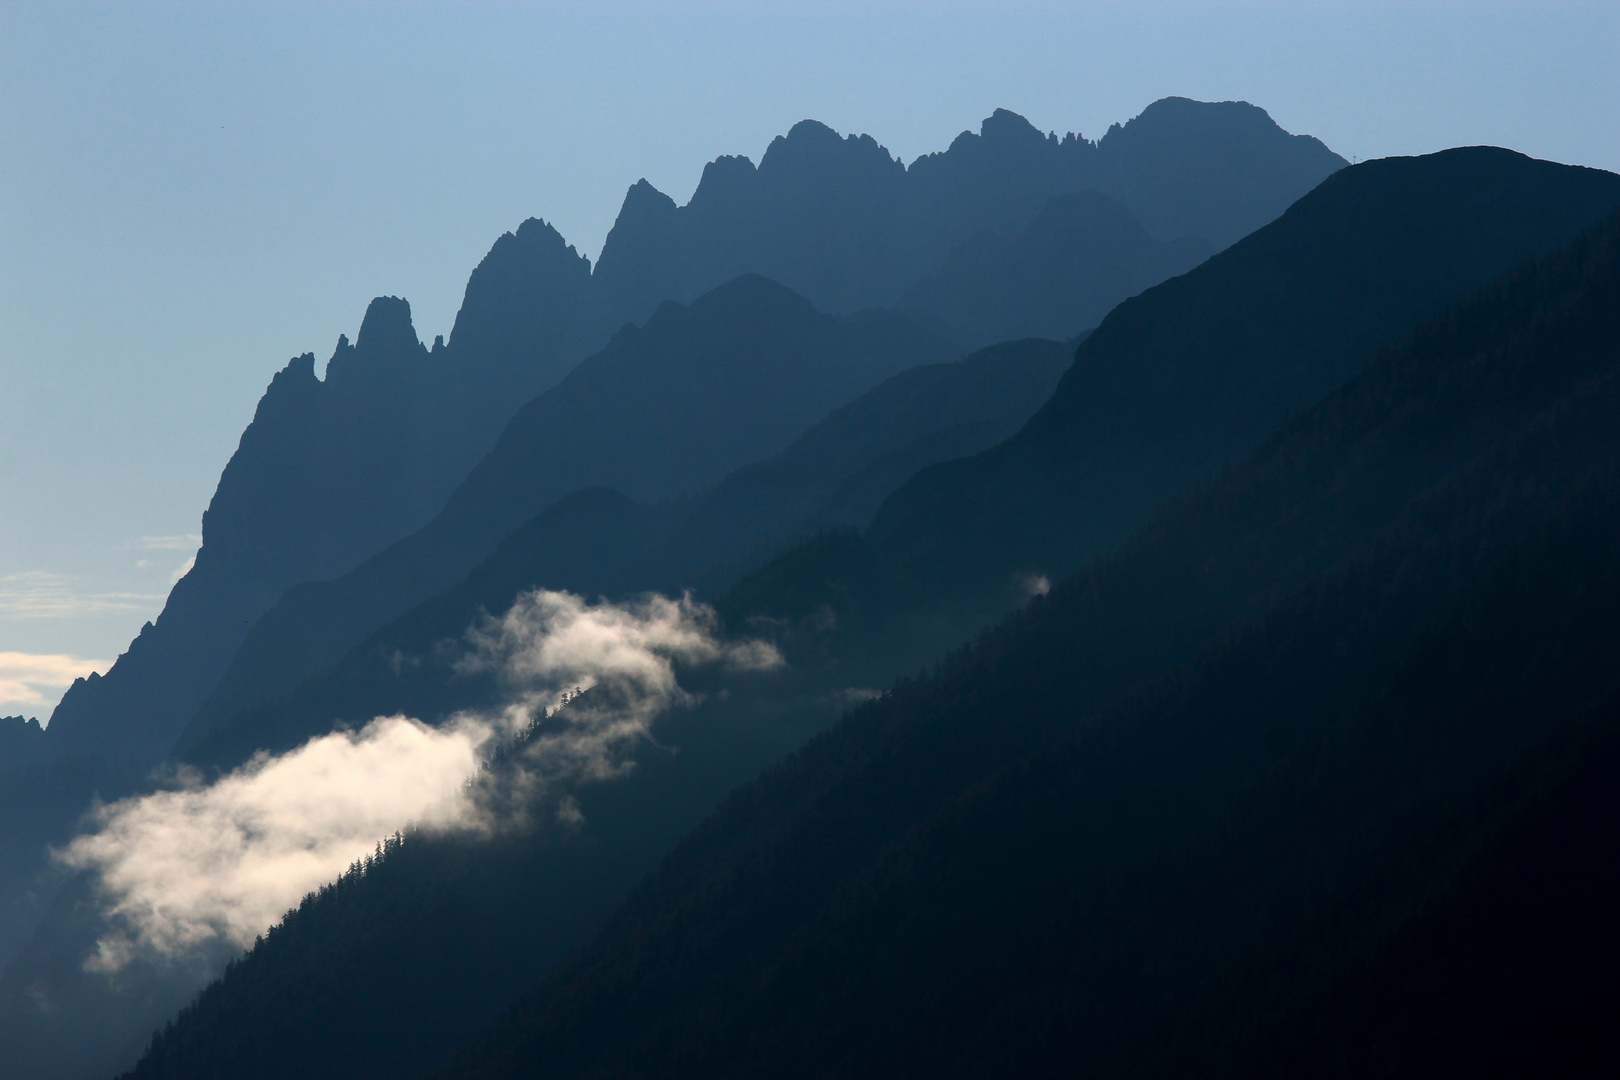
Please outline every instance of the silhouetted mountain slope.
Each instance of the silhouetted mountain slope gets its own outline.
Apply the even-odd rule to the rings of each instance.
[[[798,295],[764,278],[745,275],[685,307],[668,303],[642,328],[624,327],[605,348],[518,412],[491,450],[426,526],[336,580],[295,587],[254,627],[218,686],[187,729],[190,742],[237,711],[289,690],[339,658],[377,628],[452,585],[492,552],[501,539],[564,494],[591,486],[609,486],[642,500],[697,491],[751,460],[774,454],[826,413],[903,369],[943,359],[944,347],[897,314],[874,312],[839,318],[818,313]]]
[[[44,731],[36,718],[26,718],[19,716],[0,717],[0,767],[32,759],[43,747]]]
[[[1045,401],[1073,354],[1070,344],[1033,340],[993,346],[961,361],[923,365],[895,375],[859,398],[837,409],[769,461],[743,467],[701,496],[646,507],[604,487],[577,492],[558,500],[512,533],[462,581],[375,631],[331,669],[311,679],[290,696],[257,703],[182,748],[185,761],[222,768],[242,763],[256,750],[284,751],[336,725],[403,711],[435,720],[461,708],[490,707],[495,687],[457,675],[448,659],[434,656],[435,643],[460,637],[482,611],[505,611],[523,590],[546,588],[617,598],[654,589],[672,593],[694,587],[722,588],[766,546],[778,547],[817,527],[862,525],[883,495],[904,477],[892,468],[922,456],[987,446],[1012,432]]]
[[[1097,191],[1054,197],[1016,237],[984,232],[963,243],[937,272],[907,289],[898,306],[928,325],[939,325],[956,340],[975,344],[1033,336],[1064,340],[1096,325],[1118,302],[1170,277],[1183,273],[1214,252],[1213,246],[1192,237],[1169,243],[1154,241],[1122,205]]]
[[[1612,808],[1614,795],[1585,756],[1615,761],[1619,697],[1609,656],[1620,639],[1601,611],[1620,594],[1613,539],[1620,517],[1612,471],[1423,629],[1387,677],[1367,678],[1359,701],[1331,679],[1326,693],[1251,693],[1234,709],[1233,679],[1262,666],[1304,661],[1331,673],[1321,654],[1345,644],[1320,638],[1304,651],[1280,642],[1280,627],[1214,661],[1157,701],[1110,719],[1153,729],[1159,762],[1124,778],[1089,757],[1123,757],[1102,732],[1010,770],[954,808],[879,873],[885,895],[861,907],[907,911],[905,930],[840,918],[817,941],[816,971],[836,969],[840,952],[881,940],[896,942],[881,966],[928,963],[925,942],[969,940],[983,956],[981,921],[1014,927],[1004,953],[978,965],[953,956],[927,977],[900,975],[925,1005],[896,1031],[882,1030],[893,1014],[864,1017],[844,1044],[871,1040],[838,1068],[842,1075],[931,1076],[1005,1070],[1024,1076],[1313,1075],[1354,1061],[1351,1074],[1449,1071],[1465,1060],[1489,1075],[1519,1075],[1534,1062],[1585,1061],[1600,1076],[1615,1062],[1597,1001],[1612,996],[1620,937],[1600,913],[1620,892],[1607,860],[1611,831],[1547,802]],[[1230,803],[1136,872],[1102,873],[1119,839],[1100,832],[1187,813],[1199,787],[1189,757],[1278,756],[1279,761]],[[1097,801],[1117,802],[1123,786],[1134,787],[1139,807],[1098,820]],[[795,997],[808,990],[783,969],[770,979]]]
[[[1559,535],[1580,535],[1578,509],[1611,530],[1620,447],[1620,255],[1615,224],[1460,306],[1288,426],[1247,463],[1161,517],[1118,555],[1058,587],[923,679],[906,680],[737,794],[641,888],[593,946],[552,977],[462,1063],[463,1074],[812,1073],[889,1051],[882,1032],[906,1032],[983,964],[1008,956],[1021,930],[1045,928],[1077,889],[1104,885],[1214,813],[1298,748],[1310,748],[1365,693],[1378,694],[1418,646],[1426,619],[1444,615],[1462,588],[1474,589],[1539,536],[1556,549],[1535,565],[1580,570]],[[355,965],[313,948],[291,963],[262,945],[154,1044],[138,1076],[201,1076],[322,1059],[319,1039],[297,1047],[279,1006],[347,987],[338,999],[370,1007]],[[344,919],[375,931],[369,957],[394,955],[381,911],[421,931],[431,910],[386,891]],[[1569,667],[1530,666],[1527,678],[1560,677],[1573,693],[1603,675],[1582,657],[1606,652],[1602,640],[1589,652],[1563,650]],[[683,726],[673,744],[734,739],[768,720],[750,706],[745,723]],[[397,966],[377,965],[383,1004],[409,999]],[[337,926],[311,914],[289,923],[285,943]],[[466,941],[466,921],[440,918],[437,932]],[[630,799],[626,815],[659,828],[664,822]],[[1017,772],[997,772],[1046,749]],[[1020,877],[979,871],[1012,865]],[[1547,620],[1523,622],[1533,639]],[[1601,589],[1588,610],[1606,610]]]
[[[939,270],[954,248],[980,233],[1019,235],[1054,197],[1096,189],[1125,205],[1160,242],[1192,237],[1216,251],[1275,217],[1345,162],[1313,138],[1286,134],[1260,109],[1242,102],[1211,104],[1173,98],[1154,103],[1123,127],[1116,125],[1099,142],[1041,134],[1021,116],[998,108],[976,134],[963,132],[945,152],[924,156],[907,168],[868,135],[841,137],[823,124],[806,120],[772,142],[757,166],[743,157],[722,157],[709,164],[690,202],[682,208],[643,180],[631,188],[602,252],[597,274],[605,303],[621,318],[637,321],[668,297],[685,301],[742,272],[759,272],[798,291],[823,310],[838,312],[893,306],[912,283]],[[973,327],[981,342],[1008,316],[996,311]],[[1098,248],[1105,266],[1130,254]],[[1059,331],[1065,337],[1085,328],[1084,324]]]
[[[40,748],[31,760],[11,761],[0,779],[0,818],[10,827],[0,829],[0,878],[9,886],[0,893],[0,955],[8,958],[34,935],[42,913],[48,907],[60,876],[50,872],[48,848],[65,844],[73,837],[80,817],[99,791],[112,790],[119,779],[102,758],[86,755],[52,756]]]
[[[1249,461],[1162,517],[1118,554],[1061,585],[922,679],[903,683],[737,794],[668,860],[587,950],[559,970],[445,1076],[809,1075],[1035,1069],[1126,1073],[1165,1050],[1164,1023],[1227,1015],[1221,963],[1288,957],[1296,929],[1312,930],[1329,970],[1380,954],[1338,934],[1382,868],[1402,870],[1372,936],[1414,924],[1405,899],[1443,885],[1479,851],[1446,825],[1490,826],[1473,799],[1616,684],[1608,610],[1620,588],[1612,537],[1620,524],[1620,220],[1460,306],[1289,425]],[[1017,987],[1025,964],[1066,995],[1055,1003],[998,996]],[[1454,861],[1416,867],[1402,854],[1428,839]],[[1174,848],[1191,844],[1197,856],[1178,867]],[[1200,886],[1220,886],[1205,913]],[[1216,856],[1196,852],[1214,835]]]
[[[575,318],[590,282],[590,266],[548,226],[534,220],[499,241],[471,277],[451,345],[429,353],[416,338],[406,301],[383,297],[371,303],[354,345],[341,338],[322,379],[316,378],[313,355],[298,357],[273,379],[222,478],[203,521],[203,542],[194,567],[175,587],[163,612],[98,683],[75,683],[51,719],[48,740],[54,753],[98,752],[139,774],[161,755],[219,679],[249,628],[292,584],[342,575],[368,555],[424,524],[492,443],[501,425],[519,404],[557,379],[580,356],[568,333],[591,335]]]
[[[1286,416],[1355,374],[1375,345],[1394,339],[1474,287],[1567,240],[1620,205],[1620,176],[1538,161],[1496,148],[1467,148],[1423,157],[1372,161],[1340,171],[1271,224],[1193,270],[1120,305],[1086,341],[1051,401],[1015,438],[976,457],[926,469],[891,496],[869,530],[873,543],[922,582],[948,581],[993,595],[1006,592],[1017,574],[1066,574],[1123,539],[1163,500],[1248,451]]]

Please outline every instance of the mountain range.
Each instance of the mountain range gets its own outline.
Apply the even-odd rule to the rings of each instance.
[[[1166,99],[1095,141],[1044,134],[1002,109],[943,151],[904,166],[872,139],[801,122],[759,159],[717,158],[686,205],[634,184],[595,268],[537,219],[500,238],[472,276],[450,342],[420,343],[404,299],[379,297],[318,378],[308,353],[274,378],[208,510],[196,566],[111,672],[72,688],[45,729],[0,730],[9,825],[1,831],[0,1063],[17,1076],[161,1078],[1051,1074],[1150,1075],[1432,1071],[1437,1061],[1506,1074],[1603,1053],[1620,884],[1607,868],[1620,685],[1611,669],[1620,505],[1620,177],[1482,146],[1348,165],[1312,138],[1286,134],[1255,106]],[[515,708],[510,673],[468,661],[498,627],[565,592],[628,618],[654,594],[685,598],[709,650],[675,656],[655,720],[565,779],[535,764],[631,706],[609,678],[534,704],[465,786],[502,822],[471,832],[407,826],[301,901],[242,954],[227,943],[105,969],[120,918],[104,881],[42,857],[80,832],[91,796],[161,800],[254,776],[323,739],[350,740],[375,717],[409,716],[442,733]]]

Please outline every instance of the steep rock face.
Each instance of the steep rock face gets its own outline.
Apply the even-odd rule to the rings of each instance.
[[[354,344],[341,337],[320,379],[311,353],[295,359],[274,377],[226,469],[202,522],[203,543],[192,571],[175,586],[161,616],[146,627],[103,679],[74,684],[54,713],[47,740],[53,754],[96,753],[135,776],[160,758],[218,680],[249,629],[293,584],[339,576],[369,555],[425,523],[493,441],[499,427],[523,401],[544,389],[605,333],[589,305],[590,267],[550,226],[532,220],[500,238],[470,279],[450,345],[430,352],[418,341],[406,300],[381,296],[369,306]]]
[[[690,202],[681,208],[642,181],[632,188],[602,254],[597,277],[617,319],[640,320],[663,298],[688,299],[741,272],[762,272],[803,294],[819,308],[837,313],[895,304],[908,286],[938,269],[954,248],[984,231],[1011,237],[1021,232],[1054,197],[1096,189],[1122,203],[1161,242],[1192,238],[1207,251],[1221,248],[1268,221],[1345,162],[1312,137],[1289,135],[1254,105],[1165,99],[1095,143],[1075,135],[1044,135],[1015,113],[997,109],[976,134],[963,132],[947,151],[919,158],[908,169],[868,136],[843,137],[815,121],[802,122],[770,145],[756,169],[746,158],[720,158],[710,164]]]
[[[471,275],[447,346],[463,370],[456,386],[491,384],[478,389],[491,400],[483,408],[492,410],[495,399],[503,404],[498,417],[478,417],[480,434],[490,440],[516,405],[557,383],[576,362],[604,344],[611,328],[593,294],[591,264],[550,225],[530,217],[513,233],[503,234]]]
[[[715,597],[764,554],[824,528],[862,526],[883,495],[922,464],[970,452],[1005,438],[1044,402],[1073,355],[1071,344],[1028,340],[1001,344],[957,362],[926,364],[902,372],[824,418],[776,457],[740,468],[698,498],[645,505],[605,488],[588,488],[563,497],[507,535],[493,553],[458,583],[374,632],[335,665],[301,683],[292,694],[243,710],[182,748],[183,760],[202,767],[234,767],[261,749],[277,752],[329,731],[335,724],[403,711],[430,720],[486,704],[487,686],[458,675],[434,643],[457,638],[484,612],[505,611],[523,591],[539,587],[618,599],[655,589],[673,595],[692,589],[700,599]],[[423,657],[421,664],[400,665],[400,656]]]

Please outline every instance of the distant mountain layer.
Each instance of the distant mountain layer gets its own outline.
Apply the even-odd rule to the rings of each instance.
[[[958,362],[926,364],[904,371],[835,411],[773,458],[738,469],[709,491],[690,499],[644,506],[606,488],[587,489],[556,501],[514,531],[464,579],[374,632],[332,667],[304,683],[290,696],[263,700],[207,729],[200,724],[183,746],[182,757],[193,764],[225,768],[245,762],[256,750],[282,751],[344,723],[401,711],[435,720],[459,709],[487,706],[493,688],[455,673],[448,663],[434,658],[434,643],[460,636],[482,611],[505,611],[524,590],[542,587],[616,599],[655,589],[674,594],[694,587],[710,596],[763,556],[823,529],[863,527],[885,494],[922,465],[977,450],[1007,437],[1042,405],[1071,361],[1072,345],[1031,339],[993,347]],[[400,656],[421,658],[405,672],[397,661]],[[261,658],[259,670],[274,670]]]
[[[284,692],[334,663],[376,629],[453,584],[492,552],[505,536],[562,496],[587,487],[608,486],[641,500],[670,498],[712,485],[733,469],[783,450],[796,435],[836,408],[902,370],[947,358],[944,346],[897,314],[876,312],[841,318],[820,314],[793,292],[763,278],[745,275],[686,306],[666,303],[643,328],[626,327],[607,347],[518,411],[493,449],[426,526],[333,581],[304,584],[288,592],[254,628],[192,723],[186,738],[191,742],[238,710]]]
[[[726,252],[725,272],[761,272],[794,286],[831,310],[851,310],[898,297],[916,278],[907,262],[880,291],[851,298],[818,288],[809,263],[867,271],[886,262],[885,245],[922,244],[943,259],[957,245],[963,249],[909,295],[912,314],[960,343],[984,343],[1006,336],[1071,337],[1086,329],[1121,298],[1195,263],[1204,253],[1275,214],[1343,163],[1313,139],[1285,134],[1259,109],[1238,103],[1210,105],[1169,98],[1097,143],[1043,137],[1018,116],[1002,111],[987,120],[980,135],[964,135],[947,151],[903,169],[869,138],[842,140],[808,121],[772,145],[757,171],[743,159],[723,159],[711,166],[691,203],[656,228],[641,217],[650,189],[632,188],[588,294],[569,292],[575,328],[606,312],[608,320],[645,317],[651,297],[692,298],[727,279],[696,268],[628,298],[621,288],[624,268],[699,267],[705,244]],[[524,230],[495,246],[471,289],[451,345],[467,340],[487,344],[499,334],[475,329],[489,322],[510,338],[534,342],[544,329],[502,313],[518,306],[499,302],[500,267],[516,260]],[[194,724],[205,728],[264,696],[263,688],[240,693],[232,687],[256,680],[256,646],[250,641]],[[1087,190],[1098,185],[1153,209],[1154,221],[1177,241],[1152,240],[1119,201]],[[371,610],[361,605],[337,622],[312,615],[310,625],[345,626],[344,648],[386,620],[359,627]],[[840,247],[834,238],[859,221],[874,221],[872,234],[857,245]],[[886,234],[896,190],[906,194],[904,237]],[[297,667],[305,675],[342,653],[317,635],[310,653],[324,658]],[[635,254],[625,247],[641,235],[665,235],[670,246]],[[288,636],[276,615],[256,636]],[[396,612],[431,591],[406,592]],[[1178,197],[1188,204],[1185,213],[1166,210]],[[1196,227],[1214,239],[1206,242],[1190,232]],[[599,472],[600,482],[625,486]],[[544,277],[531,268],[524,282]]]
[[[633,318],[667,297],[690,298],[745,270],[763,273],[801,292],[826,311],[897,305],[906,287],[941,267],[954,248],[981,233],[1018,236],[1055,197],[1095,190],[1118,202],[1159,242],[1194,238],[1217,251],[1264,224],[1346,162],[1313,138],[1282,132],[1263,110],[1242,102],[1211,104],[1170,97],[1156,102],[1123,127],[1116,124],[1098,141],[1042,134],[1019,115],[998,109],[975,134],[963,132],[946,152],[924,156],[906,168],[869,136],[842,138],[822,124],[806,120],[772,142],[757,166],[745,158],[723,157],[709,164],[691,201],[682,208],[644,182],[631,189],[602,253],[597,275],[610,306]]]
[[[898,305],[926,324],[936,325],[956,339],[978,343],[1032,336],[1063,338],[1097,324],[1116,304],[1150,286],[1189,270],[1215,252],[1213,244],[1189,236],[1170,243],[1154,240],[1120,203],[1096,191],[1061,195],[1050,201],[1024,229],[1014,236],[983,232],[960,245],[937,272],[922,279],[904,293]]]

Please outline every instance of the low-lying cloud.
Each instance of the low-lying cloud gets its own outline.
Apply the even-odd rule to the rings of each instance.
[[[555,712],[565,696],[592,691],[574,699],[560,728],[535,733],[521,750],[529,776],[548,783],[576,779],[606,779],[628,768],[626,750],[649,735],[652,721],[670,708],[689,704],[692,698],[678,685],[674,664],[721,663],[736,670],[763,670],[783,663],[775,647],[761,641],[723,642],[716,636],[714,611],[687,596],[677,599],[653,595],[629,605],[589,604],[570,593],[539,590],[523,595],[501,618],[486,617],[467,632],[468,651],[456,666],[462,674],[493,672],[508,689],[509,701],[497,723],[514,734],[533,719]]]
[[[464,785],[491,733],[468,724],[436,729],[404,716],[375,719],[358,733],[330,733],[278,758],[262,755],[211,785],[184,776],[180,787],[114,803],[97,811],[98,830],[74,839],[59,856],[68,866],[97,872],[108,913],[121,931],[103,938],[89,967],[116,971],[139,949],[174,956],[221,938],[241,947],[249,944],[306,893],[331,880],[382,837],[410,824],[437,830],[465,828],[477,819]]]
[[[121,801],[97,810],[94,830],[78,837],[57,855],[67,865],[96,874],[112,927],[86,966],[114,972],[139,954],[174,960],[223,941],[245,947],[308,892],[337,877],[385,836],[408,827],[439,833],[486,830],[501,825],[482,765],[495,745],[511,746],[499,782],[524,785],[526,795],[548,794],[555,818],[574,825],[581,819],[569,786],[621,776],[631,770],[630,755],[662,713],[693,701],[676,679],[677,664],[715,664],[754,670],[780,666],[781,658],[769,644],[720,640],[713,611],[687,598],[651,596],[630,604],[589,603],[569,593],[538,591],[524,595],[505,614],[481,618],[455,646],[458,675],[494,675],[506,704],[490,713],[460,713],[438,728],[404,716],[378,717],[360,731],[327,734],[281,756],[262,755],[212,784],[183,774],[172,788]]]

